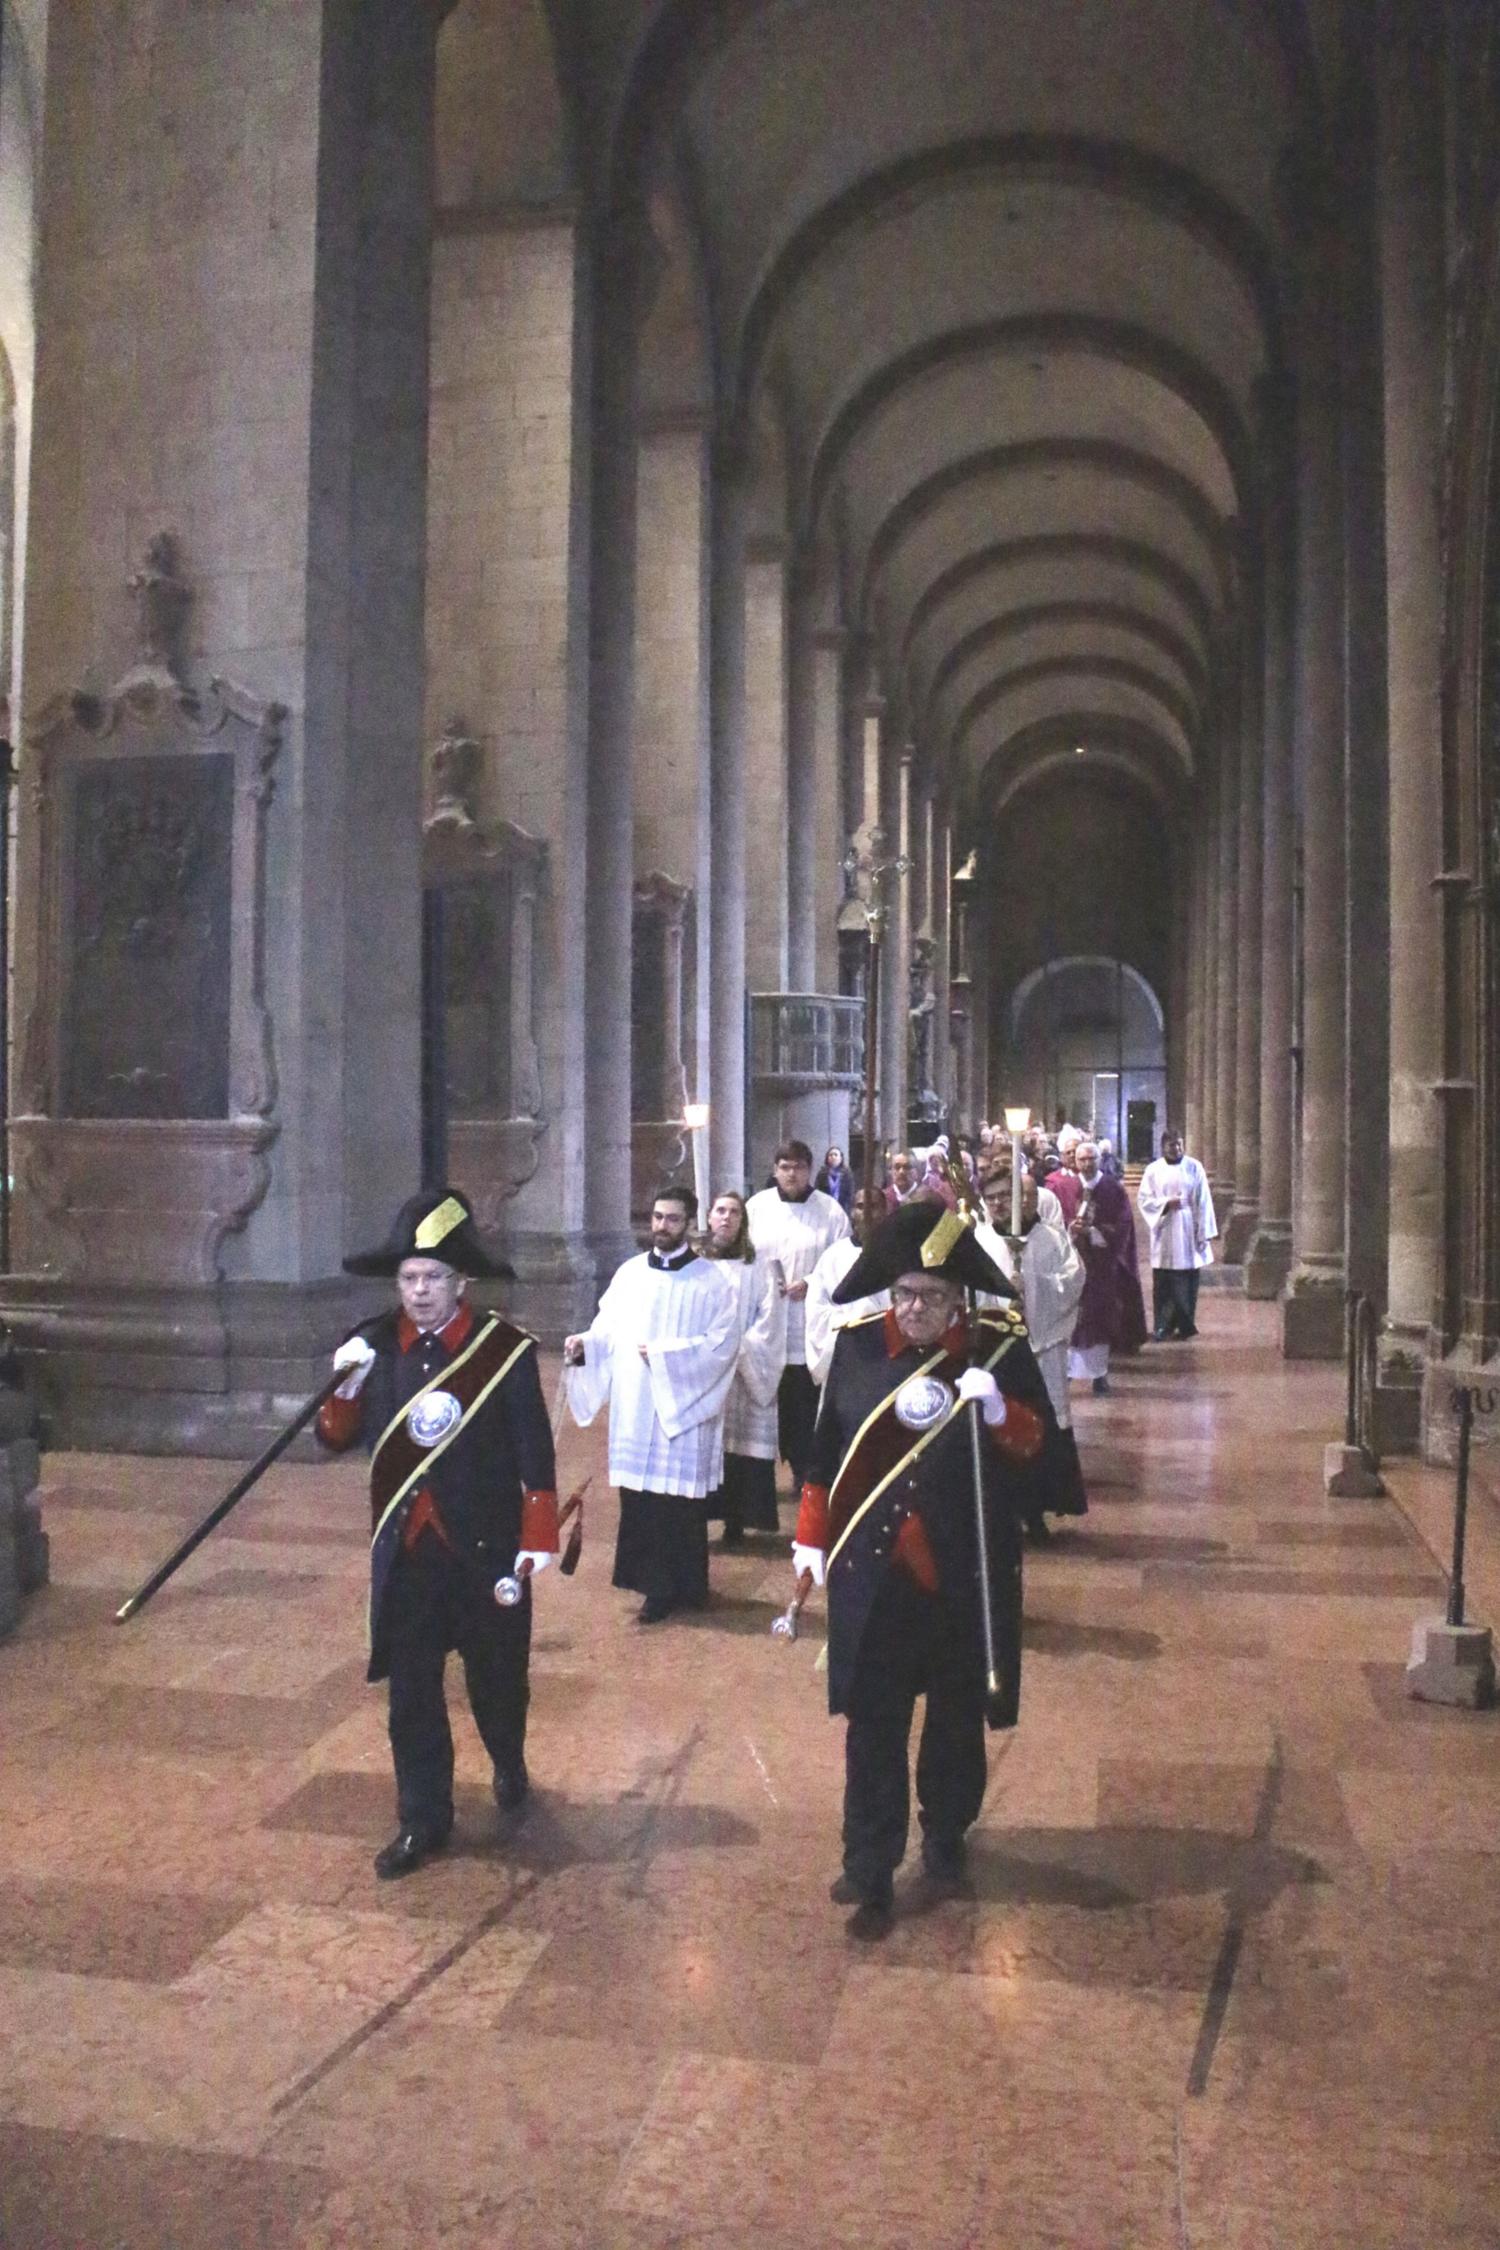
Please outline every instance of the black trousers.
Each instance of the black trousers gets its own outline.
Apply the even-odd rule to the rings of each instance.
[[[811,1453],[819,1402],[819,1389],[805,1365],[788,1364],[783,1370],[778,1389],[778,1451],[790,1468],[795,1488],[800,1490]]]
[[[1198,1268],[1176,1269],[1159,1268],[1153,1270],[1153,1328],[1158,1341],[1166,1336],[1189,1337],[1196,1333],[1196,1314],[1200,1277]]]
[[[499,1608],[481,1572],[449,1551],[429,1530],[395,1564],[383,1618],[389,1662],[389,1732],[395,1768],[399,1824],[433,1835],[445,1834],[452,1825],[454,1749],[444,1690],[445,1662],[450,1649],[460,1653],[474,1723],[497,1771],[516,1765],[523,1755],[529,1698],[530,1594],[513,1610]]]
[[[919,1818],[923,1834],[956,1844],[979,1815],[987,1782],[983,1664],[969,1647],[973,1631],[940,1598],[924,1593],[900,1566],[892,1566],[876,1596],[861,1642],[848,1711],[842,1862],[850,1879],[863,1889],[875,1890],[889,1879],[905,1854],[909,1819],[908,1749],[916,1697],[925,1693],[926,1705],[916,1767]]]
[[[707,1503],[708,1518],[722,1516],[727,1531],[778,1531],[779,1522],[774,1463],[765,1459],[726,1453],[722,1487]]]
[[[634,1591],[651,1600],[677,1606],[703,1606],[708,1594],[707,1504],[703,1498],[620,1489],[620,1514],[612,1582],[615,1587]]]

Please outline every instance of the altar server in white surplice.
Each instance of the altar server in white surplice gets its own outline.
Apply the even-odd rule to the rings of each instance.
[[[829,1370],[838,1333],[847,1326],[889,1306],[889,1292],[882,1291],[845,1306],[833,1304],[833,1294],[856,1261],[870,1230],[886,1215],[886,1203],[882,1192],[861,1189],[855,1197],[852,1235],[832,1244],[820,1257],[809,1278],[805,1303],[805,1364],[812,1379],[821,1391]]]
[[[745,1197],[729,1189],[716,1197],[710,1207],[702,1251],[738,1289],[740,1342],[735,1376],[725,1408],[723,1484],[707,1504],[708,1519],[723,1516],[723,1545],[730,1550],[743,1546],[745,1530],[776,1532],[779,1528],[775,1479],[778,1386],[785,1361],[786,1304],[772,1260],[756,1254],[750,1240]]]
[[[1212,1243],[1218,1232],[1213,1202],[1204,1168],[1196,1159],[1185,1155],[1182,1137],[1170,1127],[1163,1133],[1160,1156],[1145,1168],[1137,1194],[1138,1207],[1148,1226],[1153,1274],[1153,1328],[1155,1340],[1190,1339],[1197,1334],[1196,1311],[1200,1271],[1213,1261]]]
[[[777,1150],[773,1168],[775,1185],[750,1197],[747,1208],[752,1241],[758,1255],[776,1260],[787,1305],[786,1360],[778,1391],[778,1448],[791,1470],[794,1487],[800,1491],[810,1450],[817,1407],[817,1389],[806,1363],[805,1301],[809,1278],[823,1251],[851,1233],[849,1218],[835,1199],[812,1187],[812,1151],[800,1140],[788,1140]]]
[[[704,1500],[722,1481],[724,1409],[736,1370],[740,1341],[738,1292],[725,1278],[723,1268],[698,1256],[687,1238],[696,1203],[690,1190],[672,1185],[658,1192],[651,1214],[652,1250],[626,1262],[612,1278],[589,1330],[564,1342],[574,1420],[586,1427],[609,1402],[609,1474],[621,1497],[613,1584],[643,1594],[640,1622],[657,1623],[676,1607],[701,1605],[707,1597],[707,1524]]]
[[[1053,1409],[1056,1427],[1047,1434],[1030,1496],[1033,1503],[1027,1522],[1032,1538],[1046,1537],[1045,1514],[1076,1515],[1088,1511],[1081,1464],[1071,1422],[1067,1359],[1086,1276],[1082,1259],[1070,1236],[1059,1197],[1023,1172],[1021,1252],[1017,1261],[1008,1230],[1012,1215],[1011,1183],[1005,1176],[993,1176],[982,1191],[987,1217],[976,1229],[977,1239],[1013,1285],[1018,1285],[1029,1339]]]

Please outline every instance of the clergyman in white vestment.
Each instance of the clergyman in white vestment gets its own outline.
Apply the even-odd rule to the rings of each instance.
[[[686,1236],[696,1202],[690,1190],[673,1187],[658,1194],[652,1210],[652,1250],[625,1263],[607,1286],[590,1329],[565,1341],[570,1407],[579,1426],[587,1427],[607,1402],[609,1407],[609,1475],[620,1494],[620,1518],[613,1583],[644,1595],[640,1621],[656,1623],[677,1607],[699,1605],[707,1598],[707,1532],[704,1499],[722,1480],[724,1410],[737,1365],[740,1340],[739,1296],[721,1266],[698,1257]]]
[[[1202,1164],[1185,1154],[1181,1135],[1169,1127],[1163,1134],[1160,1155],[1144,1169],[1137,1196],[1138,1206],[1148,1225],[1153,1282],[1153,1328],[1155,1340],[1189,1339],[1197,1335],[1196,1312],[1200,1272],[1213,1261],[1212,1243],[1218,1231],[1210,1188]]]

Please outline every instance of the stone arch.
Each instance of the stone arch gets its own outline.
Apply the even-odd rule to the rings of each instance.
[[[1221,380],[1190,355],[1135,324],[1087,314],[1053,313],[998,318],[933,336],[888,361],[843,401],[819,436],[808,472],[806,519],[815,524],[850,445],[886,401],[930,371],[966,358],[982,358],[1029,349],[1082,351],[1152,375],[1178,394],[1198,415],[1213,436],[1226,463],[1242,514],[1253,512],[1256,488],[1249,437],[1237,407]]]
[[[1116,562],[1167,589],[1200,629],[1205,654],[1213,642],[1215,614],[1195,579],[1177,560],[1144,543],[1103,533],[1042,533],[1019,540],[1001,540],[961,556],[930,582],[916,601],[904,629],[900,655],[904,666],[909,660],[917,636],[945,604],[968,585],[992,571],[1011,564],[1029,564],[1045,559],[1098,559]]]
[[[438,41],[435,113],[435,198],[439,212],[489,212],[554,206],[573,196],[576,184],[572,121],[565,101],[550,12],[541,0],[456,0],[443,22]]]
[[[734,412],[743,413],[779,320],[811,273],[837,251],[849,234],[878,226],[883,216],[930,190],[973,179],[1037,178],[1087,184],[1156,214],[1170,217],[1214,253],[1256,307],[1272,361],[1280,361],[1282,317],[1273,267],[1259,234],[1238,212],[1184,167],[1130,146],[1063,133],[973,138],[916,153],[853,184],[787,240],[761,280],[744,318],[735,373]]]
[[[1066,687],[1078,682],[1086,686],[1116,685],[1134,688],[1158,703],[1190,749],[1196,747],[1197,714],[1158,673],[1147,667],[1116,658],[1067,656],[1044,659],[999,673],[971,698],[955,719],[950,736],[954,761],[960,763],[971,732],[1012,695],[1027,687],[1054,681]]]
[[[872,588],[905,537],[934,514],[944,501],[967,485],[1036,468],[1046,470],[1082,467],[1104,478],[1133,484],[1165,500],[1177,511],[1211,553],[1223,547],[1226,527],[1206,497],[1191,480],[1151,455],[1107,441],[1051,438],[990,448],[955,460],[906,494],[889,512],[870,541],[856,614],[867,617]]]
[[[1200,712],[1209,687],[1206,666],[1186,638],[1143,609],[1127,603],[1070,599],[1020,605],[991,616],[951,644],[924,684],[922,711],[930,717],[944,689],[972,658],[982,657],[1035,628],[1067,629],[1076,625],[1128,633],[1171,663],[1192,691]]]

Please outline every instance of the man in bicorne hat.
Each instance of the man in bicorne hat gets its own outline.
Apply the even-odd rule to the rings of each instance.
[[[531,1624],[530,1579],[549,1564],[559,1546],[553,1439],[540,1385],[535,1340],[499,1316],[475,1312],[466,1301],[466,1278],[512,1278],[512,1269],[486,1254],[464,1196],[441,1189],[412,1198],[401,1208],[386,1245],[344,1261],[350,1274],[394,1276],[401,1305],[395,1314],[345,1340],[333,1357],[346,1378],[320,1411],[317,1434],[338,1451],[362,1439],[371,1453],[372,1524],[369,1679],[389,1681],[389,1729],[397,1785],[398,1833],[375,1857],[375,1872],[382,1880],[405,1876],[445,1844],[453,1823],[453,1745],[444,1692],[446,1654],[459,1651],[476,1728],[494,1764],[494,1792],[502,1812],[518,1811],[529,1790],[524,1756]],[[520,1599],[510,1608],[496,1603],[496,1582],[520,1574]]]
[[[829,1708],[847,1719],[842,1873],[830,1896],[856,1908],[855,1935],[881,1935],[891,1913],[894,1872],[905,1852],[909,1811],[908,1745],[916,1697],[927,1697],[916,1775],[925,1871],[940,1885],[962,1881],[966,1833],[980,1811],[986,1780],[985,1726],[1010,1727],[1017,1719],[1020,1680],[1021,1530],[1013,1484],[1043,1445],[1051,1411],[1020,1315],[1012,1306],[970,1313],[965,1290],[1008,1299],[1014,1294],[961,1215],[916,1201],[885,1218],[833,1296],[845,1303],[889,1289],[891,1308],[852,1323],[836,1339],[799,1514],[793,1564],[827,1587]],[[979,1452],[988,1570],[981,1588],[971,1419],[982,1417]],[[987,1599],[994,1655],[993,1673],[987,1663],[983,1594]]]

